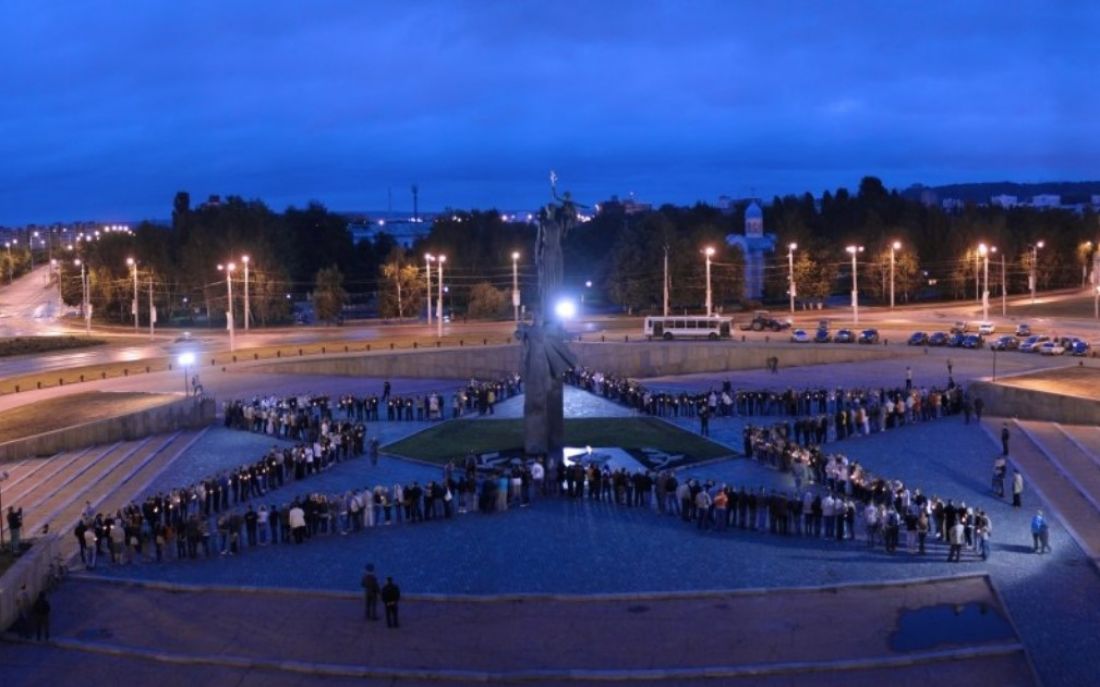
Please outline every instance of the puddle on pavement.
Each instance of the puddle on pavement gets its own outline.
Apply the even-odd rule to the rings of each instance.
[[[979,644],[999,640],[1015,640],[1015,634],[1010,624],[999,610],[983,603],[974,602],[966,604],[946,604],[903,610],[900,614],[897,627],[890,636],[889,643],[891,650],[900,652],[926,650],[946,645]]]

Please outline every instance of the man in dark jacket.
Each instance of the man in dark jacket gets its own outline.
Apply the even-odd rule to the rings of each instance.
[[[365,618],[369,620],[377,620],[377,604],[380,592],[380,588],[378,580],[374,572],[374,564],[368,564],[365,569],[361,582],[365,596]]]
[[[387,581],[381,590],[381,597],[385,607],[387,628],[399,628],[398,611],[398,603],[400,599],[400,590],[391,577],[387,577]]]

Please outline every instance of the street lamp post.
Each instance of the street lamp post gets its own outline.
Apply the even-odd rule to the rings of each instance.
[[[247,254],[241,258],[244,265],[244,328],[246,332],[250,330],[250,309],[249,286],[249,278],[250,258]]]
[[[90,323],[91,315],[88,302],[88,292],[84,262],[79,259],[74,259],[74,265],[79,266],[81,271],[81,283],[82,291],[81,314],[85,321],[86,335],[90,336]]]
[[[195,360],[195,356],[193,352],[183,352],[178,357],[178,361],[183,373],[183,384],[185,396],[189,396],[188,374],[190,366],[194,364]]]
[[[989,280],[988,276],[989,260],[988,258],[990,250],[986,244],[982,243],[978,249],[979,254],[983,260],[984,284],[982,291],[982,318],[983,322],[988,320],[989,292]]]
[[[9,241],[4,242],[8,252],[9,279],[9,284],[13,283],[13,260],[11,248],[13,242]]]
[[[514,321],[518,324],[519,320],[520,298],[520,293],[518,287],[518,260],[521,255],[517,252],[512,252],[513,280],[512,301],[514,312]]]
[[[846,251],[851,255],[852,267],[852,288],[851,299],[854,324],[859,325],[858,292],[857,256],[865,250],[863,246],[850,245],[846,247]]]
[[[1094,288],[1094,318],[1100,320],[1100,284]]]
[[[155,336],[155,326],[157,315],[154,302],[153,283],[152,275],[150,274],[148,282],[149,318],[149,332],[150,340],[153,340]]]
[[[1044,241],[1039,241],[1032,245],[1032,255],[1031,268],[1029,278],[1032,304],[1036,303],[1037,279],[1037,270],[1038,250],[1044,247]]]
[[[126,263],[131,267],[133,282],[133,289],[132,312],[134,319],[134,326],[135,334],[139,332],[138,305],[138,280],[137,261],[128,256]]]
[[[442,254],[438,256],[438,294],[436,318],[437,322],[437,338],[441,338],[443,331],[443,295],[444,289],[443,285],[444,275],[444,264],[446,261],[446,256]]]
[[[426,271],[426,291],[427,313],[427,324],[430,326],[432,322],[432,288],[431,263],[435,260],[435,256],[425,253]],[[400,275],[397,280],[400,281]]]
[[[890,310],[894,309],[895,305],[895,266],[896,262],[895,253],[901,248],[901,244],[899,241],[895,241],[891,244],[890,261]]]
[[[793,253],[797,248],[797,244],[793,242],[788,244],[789,288],[789,295],[790,311],[793,316],[795,310],[796,285],[793,273]]]
[[[708,247],[704,249],[705,259],[705,267],[706,289],[705,299],[706,313],[708,317],[712,316],[713,310],[711,276],[711,260],[716,250],[712,247]]]
[[[232,279],[232,274],[236,267],[235,263],[231,262],[225,265],[218,264],[218,270],[226,272],[227,296],[227,309],[226,313],[227,319],[227,328],[229,332],[230,344],[230,348],[231,352],[235,351],[235,332],[233,310]]]

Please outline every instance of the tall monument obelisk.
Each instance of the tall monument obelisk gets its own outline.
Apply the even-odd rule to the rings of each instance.
[[[531,323],[520,323],[516,335],[523,345],[523,357],[525,452],[529,457],[546,456],[553,466],[560,466],[564,441],[563,388],[562,374],[574,366],[574,359],[567,347],[564,324],[555,313],[555,306],[562,297],[563,265],[562,241],[577,221],[577,207],[567,192],[559,197],[556,188],[557,177],[553,171],[550,175],[552,201],[540,211],[535,252],[538,273],[539,307]]]

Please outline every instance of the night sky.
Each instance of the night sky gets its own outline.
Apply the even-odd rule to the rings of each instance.
[[[546,200],[548,169],[557,169],[561,186],[588,202],[631,192],[650,202],[715,202],[719,194],[767,196],[857,185],[861,176],[873,173],[895,188],[915,182],[1080,180],[1100,178],[1100,3],[930,2],[641,2],[400,1],[115,2],[3,0],[0,17],[0,223],[166,218],[176,190],[260,197],[277,209],[316,198],[335,210],[385,210],[390,188],[395,211],[408,212],[413,181],[421,188],[421,207],[531,209]]]

